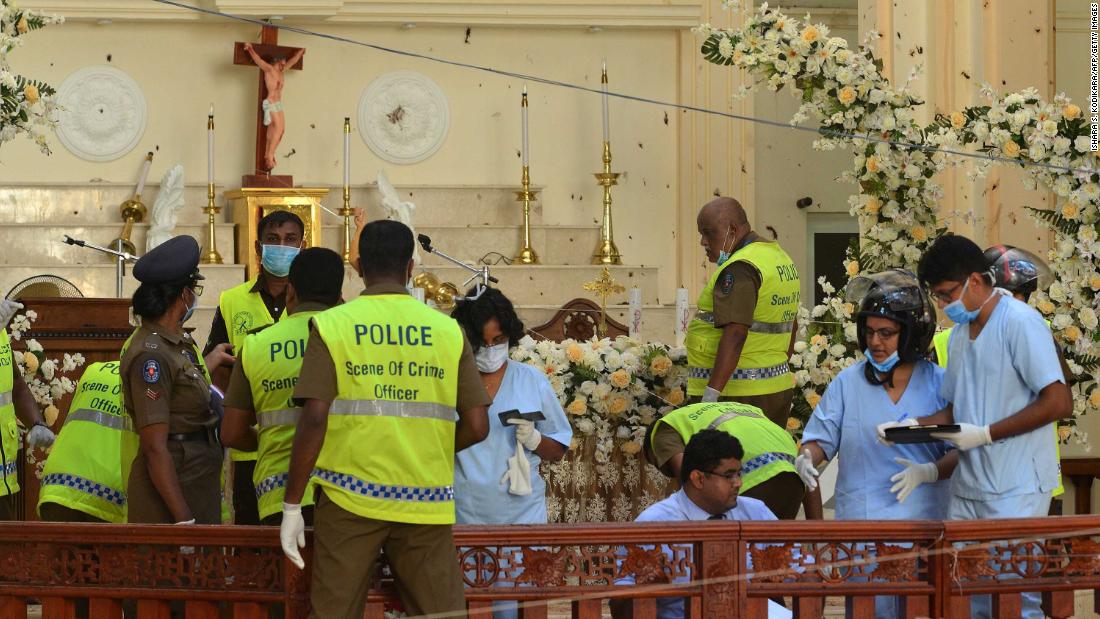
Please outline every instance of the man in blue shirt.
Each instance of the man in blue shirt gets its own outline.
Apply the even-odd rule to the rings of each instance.
[[[953,519],[1036,517],[1047,515],[1051,491],[1058,485],[1058,464],[1048,425],[1072,414],[1072,397],[1064,379],[1049,329],[1037,311],[993,286],[994,278],[979,246],[964,237],[951,235],[939,238],[919,260],[918,276],[948,317],[958,325],[949,339],[948,350],[951,361],[940,392],[948,406],[935,414],[917,419],[879,425],[880,436],[887,427],[920,424],[960,424],[960,432],[933,435],[959,448],[959,465],[953,473],[948,518]],[[1041,617],[1038,594],[1024,593],[1023,617]],[[973,617],[988,617],[988,596],[978,596],[972,604]]]

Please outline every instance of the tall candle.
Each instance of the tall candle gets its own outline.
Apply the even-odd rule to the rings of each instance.
[[[608,88],[607,65],[605,59],[602,66],[601,85],[603,94],[602,95],[603,138],[603,142],[609,142],[609,122],[608,99]]]
[[[214,107],[211,103],[208,118],[208,133],[207,138],[208,163],[207,167],[208,173],[208,185],[214,185]]]
[[[344,120],[343,151],[344,171],[343,183],[345,188],[350,187],[350,118],[345,116]]]
[[[636,286],[630,289],[629,300],[629,335],[636,338],[640,335],[642,323],[642,292],[640,288]]]
[[[153,158],[153,152],[148,152],[144,161],[137,186],[135,190],[135,197],[140,197],[143,192],[147,177],[151,166],[151,162]]]
[[[674,328],[676,347],[683,347],[686,338],[687,328],[690,321],[690,312],[688,302],[688,290],[682,287],[677,289],[676,296],[676,302],[675,323]]]
[[[521,103],[522,125],[522,166],[527,167],[529,163],[529,148],[528,125],[528,109],[527,88],[524,84]]]

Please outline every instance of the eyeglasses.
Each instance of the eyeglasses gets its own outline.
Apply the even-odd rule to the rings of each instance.
[[[956,282],[955,285],[946,291],[932,292],[932,297],[936,300],[946,304],[952,302],[955,291],[962,287],[963,283]]]
[[[732,483],[734,481],[742,478],[742,470],[736,470],[734,471],[730,471],[723,473],[719,473],[712,471],[702,471],[705,476],[715,476],[724,478],[727,481]]]
[[[868,327],[864,329],[865,338],[870,341],[875,335],[881,340],[888,340],[898,335],[899,330],[890,328],[875,329]]]

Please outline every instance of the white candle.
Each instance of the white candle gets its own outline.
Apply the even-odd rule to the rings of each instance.
[[[153,153],[149,152],[146,157],[145,161],[144,161],[137,186],[135,190],[135,197],[140,197],[143,192],[147,177],[150,169]]]
[[[528,126],[528,109],[527,88],[524,84],[521,103],[522,123],[522,164],[525,168],[529,163],[529,149]]]
[[[640,335],[642,323],[642,292],[640,288],[636,286],[630,289],[629,300],[629,335],[636,338]]]
[[[674,327],[676,346],[682,347],[686,338],[687,329],[690,321],[690,311],[688,303],[688,290],[682,287],[677,289],[676,296],[676,302],[675,323]]]
[[[602,66],[601,85],[603,93],[602,98],[603,135],[603,142],[609,142],[609,128],[608,93],[607,63],[605,59]]]
[[[344,134],[343,138],[344,176],[343,182],[345,188],[350,187],[350,117],[344,117]]]
[[[208,117],[208,140],[207,138],[208,163],[207,167],[208,171],[208,185],[214,184],[214,106],[211,104]]]

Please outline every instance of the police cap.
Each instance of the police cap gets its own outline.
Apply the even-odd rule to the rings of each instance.
[[[181,235],[172,238],[149,251],[137,261],[133,268],[133,275],[140,283],[157,284],[173,282],[189,279],[204,279],[198,271],[198,265],[201,252],[200,246],[192,236]]]

